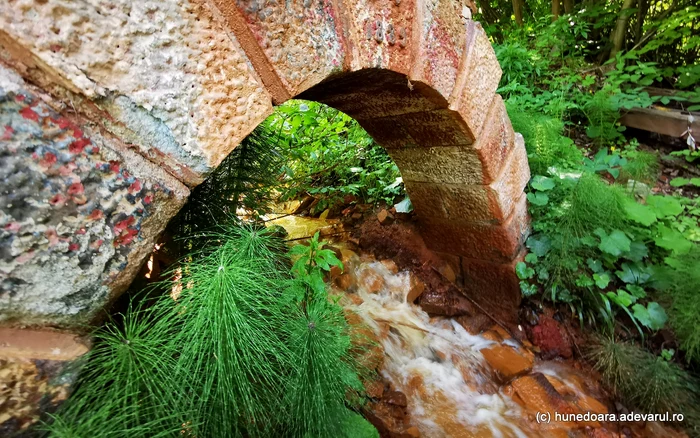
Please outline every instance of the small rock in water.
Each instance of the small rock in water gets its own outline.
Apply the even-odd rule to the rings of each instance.
[[[394,275],[398,273],[398,267],[394,261],[390,259],[385,259],[387,260],[382,260],[381,262],[387,269],[390,273]]]
[[[383,397],[384,393],[384,383],[380,380],[372,380],[364,383],[364,386],[367,394],[370,398],[379,399]]]
[[[456,318],[457,322],[464,327],[466,331],[473,335],[478,335],[492,324],[492,320],[487,316],[483,314],[477,314],[473,316],[461,316]]]
[[[360,277],[359,281],[362,286],[370,293],[376,293],[380,291],[384,285],[384,281],[382,277],[371,269],[366,268],[360,271]]]
[[[416,299],[422,295],[425,290],[425,284],[415,276],[411,274],[409,282],[410,282],[409,291],[406,297],[407,302],[411,303],[415,302]]]
[[[382,401],[389,404],[402,407],[407,407],[408,403],[406,395],[402,392],[398,391],[387,391],[382,398]]]
[[[534,355],[529,352],[524,352],[504,344],[498,344],[481,350],[483,356],[496,373],[498,379],[502,382],[506,382],[517,376],[528,373],[532,368],[534,360]]]

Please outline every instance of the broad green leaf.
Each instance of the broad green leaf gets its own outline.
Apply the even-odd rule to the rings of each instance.
[[[678,254],[685,254],[691,249],[692,243],[688,240],[677,230],[669,228],[662,224],[659,224],[658,229],[658,235],[653,239],[656,245],[662,248],[670,250]]]
[[[628,218],[643,225],[648,226],[655,222],[657,218],[651,208],[645,205],[640,204],[635,201],[631,199],[625,199],[623,206],[627,214]]]
[[[690,184],[691,180],[690,179],[678,177],[671,180],[669,184],[674,187],[678,187]]]
[[[635,304],[632,309],[635,318],[643,325],[655,331],[663,328],[668,318],[664,309],[656,302],[651,302],[645,307],[640,304]]]
[[[602,269],[602,262],[599,260],[595,260],[591,258],[587,258],[587,264],[592,271],[596,273],[600,272]]]
[[[644,267],[636,264],[626,263],[621,263],[621,270],[616,271],[616,275],[624,282],[628,284],[638,284],[645,283],[649,279],[650,275],[644,268]]]
[[[539,206],[543,206],[548,204],[549,198],[547,194],[539,192],[534,192],[536,193],[528,193],[527,196],[528,201],[533,204]]]
[[[633,241],[630,245],[630,251],[623,256],[631,261],[640,262],[648,256],[648,250],[646,246],[643,242],[639,241]]]
[[[547,236],[538,235],[536,236],[531,236],[527,239],[526,246],[535,254],[539,257],[544,257],[551,248],[551,239]]]
[[[683,211],[683,207],[677,199],[670,196],[651,195],[647,197],[647,204],[653,211],[658,218],[661,218],[671,216],[676,216]]]
[[[602,251],[614,256],[619,256],[624,252],[628,252],[630,249],[631,240],[620,230],[613,230],[609,235],[603,230],[599,228],[594,232],[601,238],[601,242],[598,247]]]
[[[528,267],[526,263],[524,262],[518,262],[515,267],[516,273],[519,279],[523,280],[531,278],[534,274],[534,270],[532,268]]]
[[[627,308],[636,301],[636,298],[631,295],[623,290],[619,290],[616,292],[607,292],[606,294],[608,298],[612,301],[621,306]]]
[[[537,190],[543,191],[547,191],[552,189],[555,185],[554,180],[545,176],[537,175],[532,178],[530,183],[533,188]]]
[[[609,274],[604,272],[605,273],[594,273],[593,276],[593,280],[595,281],[596,287],[597,285],[600,289],[604,289],[607,287],[611,280]]]
[[[538,258],[536,254],[532,253],[528,253],[525,257],[525,262],[528,263],[534,264],[535,263],[538,261]]]
[[[626,287],[628,291],[629,291],[631,295],[639,299],[645,298],[647,294],[646,294],[645,290],[641,287],[636,285],[627,285]]]

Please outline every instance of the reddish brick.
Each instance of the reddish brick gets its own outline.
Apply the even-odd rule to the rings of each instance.
[[[494,225],[486,223],[462,222],[456,220],[433,218],[419,213],[419,221],[423,237],[430,248],[437,251],[450,253],[472,258],[498,262],[511,262],[519,252],[525,239],[529,233],[529,219],[525,194],[517,201],[516,206],[510,216],[500,225]]]
[[[478,138],[473,147],[482,164],[483,184],[490,184],[496,180],[502,169],[515,144],[515,134],[508,116],[502,98],[496,94],[491,103],[484,126]]]
[[[465,290],[483,307],[492,313],[496,313],[509,319],[516,319],[517,311],[521,298],[519,283],[515,270],[515,265],[524,259],[526,252],[524,248],[512,261],[505,263],[497,263],[466,257],[462,257],[462,266]]]
[[[460,113],[471,131],[478,138],[481,134],[481,128],[486,118],[487,112],[501,77],[501,69],[488,37],[479,23],[470,21],[467,26],[467,53],[464,65],[461,69],[457,83],[450,99],[450,108]]]

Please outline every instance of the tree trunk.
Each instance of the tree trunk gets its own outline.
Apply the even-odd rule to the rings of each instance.
[[[518,27],[522,27],[523,25],[523,0],[512,0],[513,9],[516,23]]]
[[[611,36],[612,48],[610,54],[609,59],[614,59],[616,54],[622,49],[627,31],[627,26],[629,19],[629,15],[626,11],[635,6],[636,0],[624,0],[622,7],[617,19],[616,26]]]
[[[488,24],[494,24],[497,20],[499,15],[491,6],[488,0],[478,0],[478,5],[480,6],[484,20]]]
[[[552,0],[552,21],[556,21],[560,15],[560,1],[562,0]]]
[[[643,24],[647,14],[648,10],[648,0],[638,0],[638,8],[636,24],[635,33],[635,44],[639,43],[641,40],[643,32]]]
[[[564,11],[566,14],[570,14],[573,13],[574,5],[574,1],[572,0],[563,0]]]

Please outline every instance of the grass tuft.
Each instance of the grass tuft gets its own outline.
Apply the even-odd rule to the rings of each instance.
[[[604,337],[591,347],[589,357],[603,378],[603,382],[631,407],[648,412],[674,412],[683,413],[688,418],[697,418],[697,383],[690,374],[674,363],[663,359],[635,345],[616,341],[612,338]]]

